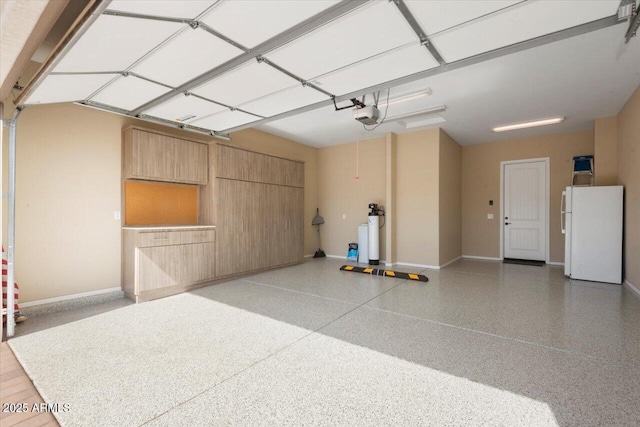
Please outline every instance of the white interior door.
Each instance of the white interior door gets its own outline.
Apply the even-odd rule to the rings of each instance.
[[[546,191],[546,181],[547,177],[546,162],[542,160],[504,165],[504,217],[503,221],[504,233],[504,257],[509,258],[545,261],[547,244]]]

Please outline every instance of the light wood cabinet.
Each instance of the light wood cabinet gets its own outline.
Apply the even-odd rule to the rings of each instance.
[[[251,270],[248,255],[250,248],[249,217],[251,210],[250,196],[251,183],[244,181],[217,179],[218,209],[218,219],[217,223],[225,225],[218,229],[218,245],[216,253],[217,261],[216,274],[219,278]]]
[[[241,181],[218,178],[217,183],[219,201],[217,228],[218,240],[217,253],[217,278],[299,262],[303,259],[303,218],[304,204],[302,188]]]
[[[303,260],[304,170],[303,163],[217,144],[215,187],[214,195],[216,210],[214,221],[217,227],[216,277],[227,277],[299,262]]]
[[[217,144],[216,175],[218,178],[222,178],[296,187],[304,188],[304,163],[296,161],[249,151],[221,144]]]
[[[296,262],[303,258],[304,246],[304,192],[302,188],[292,187],[280,187],[284,189],[284,196],[285,218],[287,219],[286,228],[286,233],[284,233],[285,241],[283,248],[284,264]]]
[[[169,228],[165,229],[125,228],[123,232],[124,249],[123,254],[123,288],[127,296],[137,302],[181,292],[194,285],[215,280],[215,230],[209,227],[189,227],[188,229],[178,228]]]
[[[176,139],[175,161],[176,167],[175,178],[177,182],[205,184],[208,182],[208,146],[205,144]]]
[[[180,253],[180,245],[173,245],[169,246],[162,246],[138,248],[137,261],[137,267],[134,272],[135,278],[135,295],[138,296],[147,291],[166,288],[180,283],[180,279],[178,276]]]
[[[195,184],[208,184],[208,146],[204,143],[178,138],[133,127],[123,130],[123,179],[141,179],[159,181]]]

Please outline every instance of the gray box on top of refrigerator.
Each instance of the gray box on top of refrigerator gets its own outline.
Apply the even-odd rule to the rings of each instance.
[[[575,279],[622,284],[622,250],[623,228],[623,186],[590,186],[588,187],[568,187],[562,194],[561,209],[561,222],[562,232],[565,236],[565,275]]]

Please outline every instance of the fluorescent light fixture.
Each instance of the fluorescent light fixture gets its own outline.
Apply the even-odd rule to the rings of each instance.
[[[410,113],[387,118],[384,122],[392,122],[411,119],[435,113],[444,112],[447,108],[445,104],[440,106],[434,107],[414,112]]]
[[[518,123],[509,125],[501,126],[496,127],[491,130],[494,132],[501,132],[534,127],[543,126],[561,123],[565,120],[565,117],[558,117],[554,118],[533,121]]]
[[[401,120],[397,122],[406,129],[413,129],[421,127],[431,126],[440,123],[447,122],[442,116],[435,114],[437,115],[431,115],[424,117],[419,117],[412,120]]]
[[[390,101],[379,102],[377,108],[383,108],[388,105],[393,105],[408,101],[422,98],[428,96],[432,94],[432,89],[428,88],[423,91],[410,94],[389,100]]]

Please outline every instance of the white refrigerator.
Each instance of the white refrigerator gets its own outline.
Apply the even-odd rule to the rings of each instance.
[[[561,222],[562,232],[565,236],[565,275],[575,279],[621,284],[622,280],[623,201],[623,186],[593,186],[591,187],[569,187],[562,193],[561,210]]]

